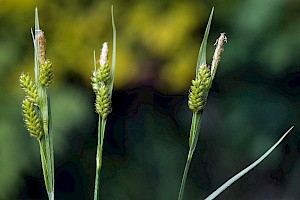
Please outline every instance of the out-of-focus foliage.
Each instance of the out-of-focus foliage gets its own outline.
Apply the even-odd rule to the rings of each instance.
[[[300,108],[299,103],[299,55],[300,31],[299,0],[263,0],[197,1],[164,0],[158,1],[145,0],[111,1],[74,0],[34,1],[0,0],[0,171],[0,199],[17,199],[20,194],[28,197],[32,187],[22,176],[42,177],[37,145],[24,128],[21,116],[21,102],[23,95],[18,84],[18,77],[22,71],[33,73],[33,48],[30,29],[34,24],[34,8],[38,6],[41,27],[45,32],[48,56],[54,64],[54,82],[51,92],[54,144],[58,199],[85,197],[90,200],[93,189],[96,139],[95,135],[96,116],[93,110],[93,96],[90,87],[90,78],[93,67],[93,50],[99,51],[103,42],[108,41],[111,49],[112,34],[110,8],[114,3],[117,32],[117,65],[114,89],[126,91],[113,95],[113,112],[107,126],[107,141],[104,148],[103,184],[103,199],[175,199],[178,192],[186,154],[191,113],[187,109],[186,97],[190,82],[194,76],[198,52],[211,7],[216,6],[209,38],[207,57],[212,56],[215,42],[220,32],[226,32],[228,39],[204,114],[199,144],[192,163],[186,189],[186,199],[198,199],[205,196],[232,175],[256,158],[273,143],[290,124],[299,125]],[[280,150],[275,151],[262,167],[223,194],[224,199],[233,199],[241,197],[252,199],[263,198],[265,194],[272,194],[287,198],[299,195],[295,187],[299,182],[294,175],[299,174],[299,133],[290,137]],[[180,94],[185,96],[161,96],[147,88],[126,90],[149,85],[164,94]],[[65,168],[72,178],[64,180]],[[291,153],[284,156],[286,150]],[[67,190],[61,185],[68,185]]]

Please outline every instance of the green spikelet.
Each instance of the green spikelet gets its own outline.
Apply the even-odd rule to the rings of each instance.
[[[188,103],[190,109],[194,112],[199,112],[203,110],[206,103],[206,101],[209,89],[211,85],[211,78],[210,69],[206,66],[208,65],[203,65],[201,66],[200,67],[198,73],[195,80],[192,80],[192,84],[190,90],[189,98]]]
[[[96,100],[95,105],[96,111],[102,118],[106,118],[107,116],[111,111],[111,102],[110,98],[109,87],[102,84],[99,89],[96,95]]]
[[[111,72],[109,66],[109,64],[107,63],[101,66],[100,67],[97,71],[98,71],[97,73],[97,77],[98,81],[104,82],[107,85],[108,84],[110,80],[110,76]]]
[[[46,60],[46,61],[40,64],[40,75],[39,79],[40,83],[43,87],[48,87],[53,81],[53,70],[52,63],[48,60]]]
[[[42,135],[42,126],[40,120],[33,102],[32,103],[29,99],[25,98],[22,103],[22,109],[24,121],[27,129],[30,135],[37,138],[38,140]]]
[[[35,104],[37,104],[38,100],[38,97],[37,90],[36,86],[34,82],[28,74],[26,76],[23,72],[20,77],[19,79],[21,87],[24,90],[26,97],[30,101],[34,103]]]
[[[91,81],[92,88],[95,94],[96,94],[100,87],[100,83],[97,77],[98,69],[97,71],[93,71],[93,73],[91,79],[92,83]]]
[[[95,55],[94,53],[94,58],[95,70],[94,70],[91,78],[91,82],[93,90],[96,96],[95,108],[97,113],[99,114],[102,119],[107,118],[107,116],[111,111],[111,96],[109,88],[110,83],[111,79],[111,72],[108,61],[108,46],[106,41],[103,45],[100,56],[100,60],[97,62],[95,60]],[[100,64],[99,68],[95,68],[97,63],[99,63]]]
[[[91,78],[92,82],[92,87],[94,92],[97,93],[98,89],[99,90],[101,83],[108,85],[109,84],[111,75],[110,74],[110,69],[108,64],[104,64],[106,65],[100,66],[100,68],[93,72],[93,74]]]

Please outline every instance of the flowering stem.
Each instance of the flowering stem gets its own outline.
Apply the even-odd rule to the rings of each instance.
[[[193,112],[193,114],[190,132],[189,146],[190,146],[186,163],[182,179],[179,193],[178,198],[178,200],[182,200],[184,192],[185,185],[189,168],[192,158],[194,151],[196,147],[199,135],[200,127],[202,116],[202,112]]]
[[[51,137],[45,135],[39,140],[40,152],[42,165],[44,177],[45,184],[49,199],[50,200],[54,200],[54,180],[53,155],[53,147]]]
[[[98,142],[97,147],[96,164],[96,172],[95,183],[94,196],[94,200],[96,200],[100,199],[100,175],[102,164],[102,159],[103,145],[104,137],[106,122],[106,118],[101,118],[99,115],[98,126]]]
[[[178,198],[178,200],[182,200],[184,192],[185,185],[188,172],[191,161],[191,157],[189,156],[188,156],[185,167],[184,172],[181,183],[180,190]],[[190,152],[189,150],[189,154],[190,156]]]
[[[97,63],[95,57],[95,52],[94,55],[94,71],[92,77],[92,87],[94,91],[96,96],[96,100],[95,105],[96,111],[99,115],[98,124],[98,140],[96,158],[96,172],[95,181],[94,196],[94,200],[100,200],[100,178],[102,163],[102,158],[104,138],[107,116],[111,111],[111,103],[112,93],[116,63],[116,30],[114,20],[113,9],[113,5],[111,8],[112,25],[113,31],[113,44],[112,65],[111,70],[109,69],[108,58],[108,47],[107,42],[104,43],[102,48],[99,62],[100,66],[97,70]]]
[[[42,52],[39,48],[39,39],[42,32],[39,27],[38,12],[36,8],[35,15],[35,34],[33,38],[34,48],[35,77],[35,81],[37,89],[38,97],[39,116],[40,116],[43,128],[43,132],[42,136],[38,140],[40,148],[41,159],[44,178],[46,189],[48,194],[49,200],[54,200],[54,163],[53,146],[52,139],[50,133],[51,122],[50,101],[46,86],[41,84],[40,79],[39,81],[40,75],[40,67],[41,61],[39,60],[40,54],[46,52]]]

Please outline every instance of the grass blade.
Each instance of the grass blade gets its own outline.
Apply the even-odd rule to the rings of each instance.
[[[210,195],[206,198],[204,199],[207,200],[212,200],[215,198],[226,189],[230,186],[236,181],[244,175],[250,171],[259,164],[275,149],[282,141],[294,127],[293,125],[292,127],[288,129],[282,137],[266,152],[263,155],[250,165],[241,171],[226,182]]]
[[[116,64],[116,29],[114,19],[114,13],[113,6],[111,6],[111,14],[112,20],[113,36],[113,42],[112,59],[111,76],[111,81],[109,86],[110,92],[110,94],[112,94],[114,79]]]
[[[196,69],[196,74],[198,74],[198,70],[201,65],[206,64],[206,49],[208,37],[210,29],[212,19],[214,10],[214,6],[211,11],[209,19],[207,25],[205,33],[201,44],[198,56],[197,64]]]

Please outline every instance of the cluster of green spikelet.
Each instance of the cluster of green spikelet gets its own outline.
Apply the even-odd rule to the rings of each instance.
[[[192,80],[192,84],[190,88],[189,98],[188,103],[189,108],[195,113],[200,112],[204,109],[206,102],[209,90],[212,84],[213,79],[215,75],[216,71],[218,65],[223,51],[224,45],[227,41],[227,39],[224,33],[221,33],[220,37],[219,38],[216,42],[216,49],[213,58],[211,67],[210,67],[206,64],[204,64],[200,65],[196,72],[196,76],[194,80]]]
[[[196,74],[196,76],[195,80],[192,80],[192,84],[190,90],[189,98],[188,103],[190,109],[194,112],[198,112],[204,109],[205,104],[208,94],[209,89],[211,84],[211,78],[210,69],[206,66],[208,65],[203,65],[201,66],[200,66],[198,74]]]
[[[22,73],[19,80],[21,88],[25,91],[25,98],[22,103],[22,108],[23,118],[27,129],[30,135],[35,137],[39,140],[43,135],[43,131],[42,120],[39,111],[41,106],[41,102],[39,96],[38,87],[45,89],[52,83],[53,79],[53,69],[52,64],[45,56],[45,51],[46,41],[44,35],[41,30],[37,37],[38,41],[38,47],[39,55],[38,59],[39,65],[39,73],[38,79],[34,82],[31,77],[27,74]]]
[[[111,111],[111,95],[109,90],[109,86],[111,79],[111,71],[109,66],[108,57],[108,46],[106,41],[103,45],[101,52],[100,59],[99,61],[95,63],[95,68],[91,77],[93,90],[96,96],[95,108],[97,113],[99,114],[101,118],[107,118],[107,116]],[[97,68],[96,66],[99,62],[99,67]]]

